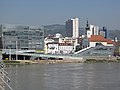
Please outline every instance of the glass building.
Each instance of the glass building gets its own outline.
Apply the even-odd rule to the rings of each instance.
[[[90,56],[113,56],[114,54],[114,46],[109,46],[97,45],[96,47],[92,47],[88,49],[82,51],[82,52],[72,55],[75,56],[79,57]]]
[[[31,50],[43,50],[44,44],[44,29],[43,27],[31,26],[15,25],[7,24],[3,24],[5,25],[0,25],[0,27],[2,31],[2,36],[3,40],[2,38],[3,45],[3,49],[17,49],[15,48],[19,49],[24,50],[24,49]]]

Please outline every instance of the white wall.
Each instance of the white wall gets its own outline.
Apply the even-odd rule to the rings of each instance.
[[[63,52],[63,54],[67,53],[67,54],[73,51],[75,50],[73,50],[74,46],[59,46],[59,52]]]
[[[65,42],[69,43],[73,43],[75,47],[77,44],[78,46],[78,38],[68,37],[64,37],[66,38],[59,38],[59,43],[65,43]]]
[[[107,42],[90,42],[90,46],[93,47],[97,46],[96,45],[96,43],[100,43],[104,45],[105,46],[113,46],[113,44],[107,44]]]
[[[100,35],[104,37],[105,37],[105,32],[104,31],[100,31]]]
[[[59,49],[59,45],[58,47],[59,44],[48,44],[47,47],[47,53],[49,53],[53,54],[58,53]]]
[[[90,47],[95,47],[96,46],[96,42],[90,42],[89,46],[90,44]]]
[[[112,44],[107,44],[107,46],[115,46]]]
[[[78,18],[74,18],[70,20],[74,21],[73,22],[73,37],[79,37],[79,19]]]
[[[98,26],[94,26],[94,34],[92,35],[99,35],[99,27]]]
[[[98,26],[90,25],[90,30],[87,31],[87,37],[90,38],[92,34],[93,35],[99,35],[99,27]]]
[[[47,48],[47,43],[50,43],[55,41],[52,39],[48,39],[47,36],[44,40],[44,53],[48,54],[46,53],[48,53]]]
[[[91,31],[89,29],[87,32],[87,38],[90,38],[91,36]]]

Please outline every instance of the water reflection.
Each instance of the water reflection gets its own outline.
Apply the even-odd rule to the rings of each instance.
[[[120,64],[118,63],[101,63],[85,64],[82,63],[78,64],[56,64],[38,65],[40,64],[32,65],[10,65],[6,67],[7,70],[10,75],[11,79],[11,84],[14,89],[15,90],[120,90]]]

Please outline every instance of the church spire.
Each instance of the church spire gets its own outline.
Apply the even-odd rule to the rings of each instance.
[[[87,21],[86,28],[89,27],[88,18]]]
[[[89,30],[89,26],[88,19],[87,20],[86,27],[86,31]]]
[[[85,31],[85,36],[87,36],[87,31],[90,30],[89,24],[88,21],[88,17],[87,20]]]

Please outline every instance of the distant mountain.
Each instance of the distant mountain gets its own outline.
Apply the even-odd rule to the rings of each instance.
[[[45,37],[50,34],[52,35],[56,35],[54,34],[59,33],[63,35],[61,36],[66,36],[66,34],[65,25],[55,24],[53,25],[48,25],[44,26],[45,32]],[[118,37],[118,40],[120,40],[120,30],[108,30],[108,38],[114,39],[114,37]],[[85,32],[84,33],[85,29],[86,28],[79,28],[80,32],[80,35],[83,35]]]
[[[61,36],[66,36],[66,34],[67,34],[65,29],[65,25],[55,24],[53,25],[48,25],[44,26],[45,32],[45,37],[50,34],[52,35],[56,35],[54,34],[59,33],[63,35]],[[83,35],[84,33],[84,28],[80,28],[80,35]]]
[[[44,34],[45,32],[45,37],[50,34],[52,35],[56,35],[54,34],[59,33],[63,35],[64,37],[66,33],[65,32],[65,25],[55,24],[53,25],[48,25],[44,26],[45,31]]]
[[[112,39],[115,39],[113,38],[117,37],[119,41],[120,39],[120,30],[108,30],[108,37]]]

